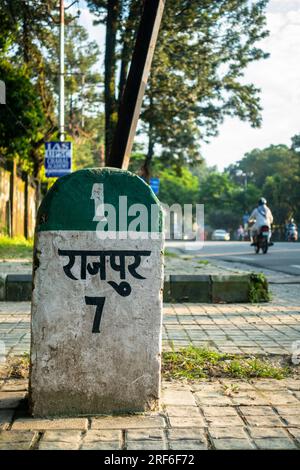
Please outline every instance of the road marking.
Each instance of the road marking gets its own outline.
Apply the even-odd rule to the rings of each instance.
[[[300,269],[300,265],[290,265],[290,267]]]

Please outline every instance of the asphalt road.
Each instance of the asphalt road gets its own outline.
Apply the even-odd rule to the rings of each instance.
[[[179,249],[181,253],[186,253],[191,255],[195,254],[206,259],[212,258],[219,259],[223,261],[232,261],[284,273],[296,276],[300,276],[300,243],[289,243],[279,242],[270,247],[267,254],[255,254],[254,249],[249,242],[216,242],[206,241],[202,248],[200,242],[191,242],[174,241],[170,242],[166,242],[166,247]]]

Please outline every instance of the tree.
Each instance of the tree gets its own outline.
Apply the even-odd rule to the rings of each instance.
[[[175,162],[179,165],[199,159],[199,141],[209,138],[217,133],[218,127],[226,115],[235,115],[257,127],[260,123],[260,107],[257,89],[251,84],[245,84],[241,81],[245,67],[251,62],[268,56],[255,44],[267,35],[265,14],[266,0],[256,0],[250,3],[246,0],[174,0],[167,2],[152,69],[151,78],[142,114],[143,131],[148,134],[149,142],[145,167],[149,166],[155,151],[155,145],[159,144],[162,148],[164,158]],[[129,51],[132,47],[139,16],[139,9],[142,3],[135,0],[88,0],[89,7],[99,17],[99,21],[106,22],[105,85],[106,129],[106,156],[109,152],[111,139],[117,118],[118,107],[122,94],[122,87],[130,59]],[[121,59],[119,93],[116,84],[117,63]]]
[[[139,0],[87,0],[88,5],[93,13],[98,16],[98,22],[106,25],[105,57],[104,64],[105,68],[104,77],[105,125],[105,158],[107,162],[115,129],[117,124],[119,107],[124,89],[132,54],[135,36],[137,29],[139,18],[141,14],[143,2]],[[120,71],[118,81],[116,74]]]
[[[240,173],[246,174],[248,181],[248,188],[253,187],[253,194],[258,197],[263,196],[267,199],[269,205],[273,211],[275,225],[279,225],[283,226],[289,218],[293,216],[300,221],[300,204],[299,206],[300,194],[299,186],[300,180],[300,175],[299,154],[296,150],[299,143],[299,136],[293,136],[291,148],[285,145],[271,145],[264,149],[255,149],[245,154],[244,158],[235,164],[229,166],[226,170],[232,180],[238,184],[240,177]]]
[[[287,170],[286,166],[288,162],[295,169],[294,152],[285,145],[271,145],[267,148],[262,150],[260,149],[255,149],[245,154],[244,158],[235,164],[228,167],[228,172],[236,179],[238,172],[246,173],[249,181],[253,182],[256,186],[262,188],[267,177],[275,173],[285,173]]]
[[[193,176],[191,172],[186,168],[182,168],[182,172],[179,176],[176,170],[176,167],[163,169],[159,174],[160,182],[160,190],[159,197],[162,202],[170,206],[176,203],[182,206],[185,204],[194,204],[198,202],[199,192],[199,183],[197,177]]]
[[[55,0],[40,0],[36,1],[30,0],[3,0],[0,6],[1,27],[4,24],[4,28],[1,32],[0,45],[0,57],[4,60],[8,60],[16,67],[21,67],[24,73],[34,89],[43,110],[43,119],[40,119],[39,132],[32,133],[30,155],[25,152],[22,156],[22,161],[27,154],[29,159],[28,166],[35,178],[38,178],[43,159],[42,147],[44,142],[52,135],[56,128],[54,120],[54,103],[48,78],[46,73],[47,69],[47,53],[49,40],[53,34],[53,23],[50,12],[55,6]],[[16,117],[25,129],[26,123],[22,123],[20,115]],[[11,147],[6,150],[9,152]],[[2,40],[6,35],[6,39]]]
[[[88,34],[84,27],[78,24],[78,21],[73,19],[71,23],[67,24],[65,30],[65,68],[66,72],[65,83],[65,127],[66,133],[73,141],[74,168],[100,166],[100,160],[104,139],[103,102],[103,94],[102,90],[103,80],[101,74],[95,70],[95,65],[99,59],[100,53],[98,46],[94,41],[90,41]],[[49,75],[55,95],[58,99],[59,86],[57,66],[57,59],[59,51],[58,37],[54,37],[49,54]]]
[[[42,116],[36,121],[34,112],[25,114],[16,105],[13,110],[17,122],[23,129],[23,145],[26,141],[28,145],[27,151],[22,150],[22,164],[38,181],[41,177],[44,158],[44,142],[57,137],[57,119],[55,108],[58,102],[58,65],[57,61],[59,46],[57,0],[4,0],[0,5],[0,16],[2,28],[0,34],[0,60],[9,61],[12,65],[12,80],[14,67],[19,67],[27,81],[25,86],[32,88],[27,97],[35,95],[31,102],[36,104],[36,115],[42,112]],[[95,72],[94,67],[99,55],[99,50],[95,42],[89,41],[87,31],[77,23],[76,19],[67,14],[65,32],[66,72],[66,129],[68,136],[74,140],[75,165],[86,165],[100,164],[100,154],[103,141],[102,94],[99,89],[102,79],[99,73]],[[2,142],[2,147],[9,143],[5,151],[6,156],[16,157],[16,149],[21,148],[17,129],[15,136],[11,133],[9,141]],[[31,131],[29,143],[27,130]],[[33,122],[28,122],[29,114]],[[22,99],[22,89],[19,95]]]
[[[18,157],[23,166],[24,170],[33,171],[35,162],[33,158],[32,149],[33,145],[40,139],[45,121],[41,99],[36,93],[35,88],[31,82],[25,66],[18,67],[1,58],[0,60],[0,73],[1,79],[5,82],[7,91],[6,102],[6,106],[0,106],[0,149],[2,154],[8,158]]]

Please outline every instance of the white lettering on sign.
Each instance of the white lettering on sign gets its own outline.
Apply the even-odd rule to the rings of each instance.
[[[70,150],[69,143],[65,144],[61,142],[58,142],[53,145],[47,145],[47,158],[55,159],[56,158],[69,158],[70,156]]]

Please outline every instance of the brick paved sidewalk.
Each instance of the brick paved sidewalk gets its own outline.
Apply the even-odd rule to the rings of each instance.
[[[21,407],[17,408],[26,392],[27,383],[23,381],[8,381],[2,384],[0,390],[0,449],[33,449],[46,450],[63,449],[87,449],[112,450],[116,449],[139,450],[161,450],[165,449],[184,450],[215,449],[300,449],[300,380],[286,379],[281,381],[260,379],[249,382],[225,379],[224,380],[204,381],[192,386],[178,383],[163,383],[162,408],[160,412],[140,415],[116,416],[102,416],[58,419],[50,420],[29,418]]]
[[[290,354],[293,342],[300,340],[300,310],[299,289],[297,285],[277,286],[272,286],[274,300],[270,303],[257,305],[245,304],[166,304],[164,310],[163,343],[164,350],[170,349],[172,345],[177,349],[192,343],[196,346],[205,346],[223,352],[242,354],[282,355]],[[30,302],[0,302],[0,341],[5,341],[6,353],[16,355],[29,352],[30,342]]]
[[[300,379],[286,379],[279,381],[271,379],[257,379],[250,382],[232,379],[215,379],[211,381],[205,380],[192,385],[175,382],[163,382],[162,407],[160,412],[141,415],[44,420],[30,418],[22,401],[26,394],[27,381],[0,381],[0,449],[102,449],[107,450],[122,449],[133,450],[144,449],[149,450],[248,449],[300,449]],[[177,349],[190,343],[199,346],[207,345],[220,351],[257,354],[276,355],[289,354],[293,342],[300,339],[300,303],[298,295],[298,286],[273,286],[274,299],[270,304],[255,305],[245,304],[239,305],[171,304],[164,307],[164,349],[169,349],[172,342]],[[5,341],[7,354],[21,354],[30,348],[30,328],[29,303],[0,303],[0,340]]]

